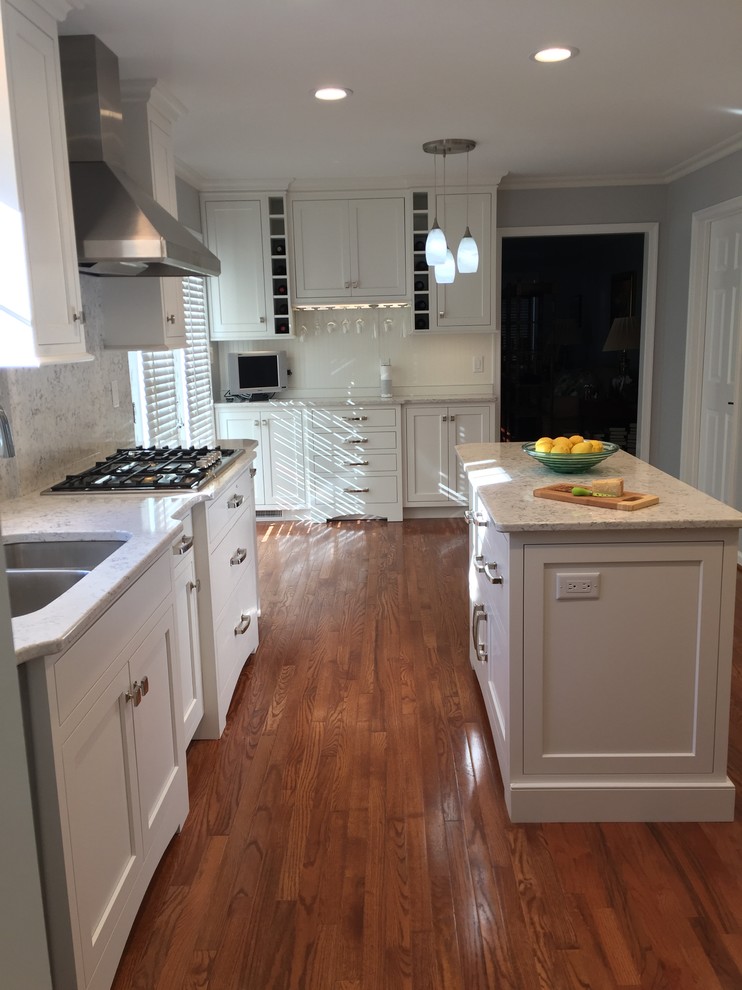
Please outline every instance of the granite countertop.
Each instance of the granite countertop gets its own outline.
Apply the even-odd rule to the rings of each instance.
[[[572,475],[555,473],[524,453],[519,443],[496,443],[492,444],[465,444],[456,447],[457,455],[494,522],[496,529],[504,532],[586,530],[742,528],[742,513],[682,482],[623,451],[619,451],[588,471]],[[533,496],[533,490],[562,482],[588,485],[597,477],[623,477],[625,490],[660,496],[658,504],[634,511],[626,511],[566,503]]]
[[[183,530],[182,520],[197,503],[215,498],[256,456],[253,442],[226,470],[197,492],[158,496],[142,494],[30,495],[0,503],[0,514],[3,542],[7,543],[20,538],[26,541],[47,539],[51,536],[63,539],[89,538],[126,540],[125,544],[61,596],[44,608],[11,621],[17,663],[58,653],[70,647],[174,541]]]

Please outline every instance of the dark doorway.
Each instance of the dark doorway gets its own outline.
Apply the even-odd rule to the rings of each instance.
[[[502,238],[501,440],[524,441],[577,433],[591,438],[611,440],[634,454],[636,443],[644,233],[520,237]]]

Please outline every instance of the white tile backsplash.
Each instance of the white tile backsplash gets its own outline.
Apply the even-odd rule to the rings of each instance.
[[[295,337],[248,342],[224,342],[216,345],[214,393],[217,402],[227,389],[226,356],[229,352],[268,349],[286,349],[291,374],[284,398],[375,396],[380,393],[380,365],[383,360],[390,362],[393,394],[400,398],[441,393],[452,397],[493,393],[494,378],[494,335],[490,333],[411,333],[410,328],[410,311],[405,309],[349,309],[309,311],[295,313]],[[481,359],[482,372],[473,372],[475,359]]]
[[[14,435],[16,455],[13,459],[0,459],[0,500],[38,491],[60,479],[67,473],[80,469],[95,457],[107,454],[116,448],[133,442],[134,431],[127,352],[103,349],[103,317],[97,278],[82,276],[83,305],[87,315],[86,330],[87,350],[94,355],[94,360],[82,363],[52,365],[31,369],[7,369],[0,372],[0,403],[8,415]],[[113,407],[111,382],[116,380],[119,393],[119,407]]]

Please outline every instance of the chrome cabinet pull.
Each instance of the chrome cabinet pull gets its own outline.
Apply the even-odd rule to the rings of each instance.
[[[141,682],[141,690],[142,696],[147,696],[149,689],[149,685],[148,676],[144,676]]]
[[[476,657],[479,662],[486,663],[488,658],[486,646],[480,643],[479,638],[479,626],[481,621],[487,622],[487,616],[485,604],[477,604],[473,606],[472,617],[472,639]]]
[[[234,629],[235,636],[244,635],[250,626],[251,622],[251,616],[243,612],[241,615],[241,619],[237,626]]]
[[[253,467],[249,468],[250,477],[253,478],[256,476],[257,472],[257,468]]]
[[[342,420],[350,422],[363,422],[367,421],[368,417],[364,415],[358,416],[341,416]]]
[[[166,322],[170,324],[175,324],[175,319],[176,319],[174,314],[171,314],[166,317]]]
[[[263,324],[267,321],[266,320],[265,316],[260,316],[259,318],[259,322],[262,324]]]
[[[230,509],[239,508],[243,503],[244,499],[244,495],[236,493],[227,501],[227,507]]]
[[[78,322],[83,326],[86,322],[86,317],[85,312],[83,307],[78,314],[78,312],[73,312],[72,316],[73,322]]]
[[[368,488],[343,488],[344,493],[367,493],[371,490]]]
[[[189,593],[196,592],[200,592],[201,586],[200,578],[197,578],[195,582],[189,581],[186,585],[187,590]]]
[[[352,282],[352,287],[354,288],[358,288],[360,284],[360,281],[358,280]]]
[[[193,536],[183,535],[180,542],[172,548],[173,555],[183,555],[189,551],[193,546]]]
[[[126,692],[124,697],[127,702],[133,701],[134,707],[138,707],[141,703],[142,699],[142,685],[138,682],[134,682],[129,691]]]
[[[496,573],[497,569],[497,562],[485,562],[484,556],[479,554],[474,557],[476,569],[478,573],[483,573],[492,584],[503,584],[503,578]]]
[[[482,527],[486,527],[488,524],[487,520],[482,518],[481,514],[475,512],[471,510],[465,510],[464,517],[468,524]]]
[[[344,283],[344,287],[345,289],[349,289],[351,284],[350,281],[345,281]]]
[[[348,439],[343,442],[349,444],[366,444],[369,442],[368,438],[359,438],[355,439]]]
[[[363,460],[365,461],[344,462],[343,466],[349,468],[354,467],[358,467],[369,466],[369,460]]]
[[[245,561],[247,556],[247,552],[246,548],[238,548],[235,552],[230,558],[230,565],[233,566],[240,565]]]

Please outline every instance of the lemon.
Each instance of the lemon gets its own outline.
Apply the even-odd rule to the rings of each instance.
[[[570,443],[574,445],[580,443],[584,442],[584,438],[580,435],[576,434],[569,437]]]
[[[554,439],[554,444],[566,445],[571,448],[572,443],[569,439],[563,436],[560,436]]]
[[[536,444],[547,442],[551,444],[553,444],[554,441],[549,437],[540,437],[536,442]]]
[[[577,454],[592,453],[593,451],[592,444],[588,441],[582,441],[576,443],[572,446],[571,451],[573,454]]]
[[[543,452],[548,453],[552,451],[554,445],[552,440],[543,438],[536,442],[534,449],[539,452]]]
[[[590,443],[593,452],[598,453],[603,452],[603,445],[601,441],[597,440],[591,440]]]
[[[567,454],[571,453],[572,448],[567,440],[560,442],[555,442],[552,448],[551,452],[554,453]]]

